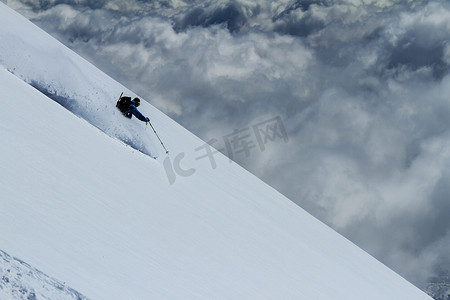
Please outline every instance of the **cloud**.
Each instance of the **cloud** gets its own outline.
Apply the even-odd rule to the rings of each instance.
[[[247,128],[279,115],[289,137],[289,143],[279,140],[269,143],[263,153],[254,148],[250,156],[234,155],[237,161],[300,205],[416,284],[423,285],[429,276],[448,273],[450,269],[448,203],[450,116],[450,49],[450,4],[440,1],[373,1],[369,0],[311,1],[168,1],[23,1],[18,10],[109,74],[207,141],[214,138],[223,143],[223,138],[235,130]]]

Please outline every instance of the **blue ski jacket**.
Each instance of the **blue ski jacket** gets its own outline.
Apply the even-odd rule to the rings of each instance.
[[[131,119],[133,115],[140,120],[144,122],[148,122],[149,120],[149,119],[141,114],[138,110],[135,105],[135,102],[131,101],[131,104],[125,112],[125,114],[127,117]]]

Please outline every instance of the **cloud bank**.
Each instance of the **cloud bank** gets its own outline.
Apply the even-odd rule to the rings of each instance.
[[[239,163],[414,283],[423,286],[431,276],[449,274],[450,218],[450,171],[450,3],[443,1],[306,0],[290,1],[195,1],[143,1],[7,0],[7,4],[13,7],[110,75],[139,94],[205,140],[221,139],[236,130],[243,129],[279,115],[289,137],[288,143],[279,140],[269,145],[265,151],[254,151],[248,156],[243,154],[232,157]]]

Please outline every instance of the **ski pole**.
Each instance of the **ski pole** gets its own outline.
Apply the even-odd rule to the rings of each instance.
[[[166,152],[167,155],[169,152],[166,148],[158,135],[156,131],[152,125],[150,121],[148,121],[148,122],[153,130],[155,134],[160,142],[162,146]]]
[[[123,91],[119,97],[118,101],[120,101],[121,97],[122,99]]]

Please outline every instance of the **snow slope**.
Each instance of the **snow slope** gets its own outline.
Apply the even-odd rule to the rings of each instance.
[[[35,269],[26,263],[0,250],[0,299],[4,299],[49,300],[69,299],[72,300],[88,300],[88,299],[76,291],[68,287],[63,283],[47,276],[40,271]]]
[[[91,299],[360,299],[430,299],[428,296],[347,240],[308,214],[279,193],[220,154],[213,155],[215,167],[208,158],[200,159],[198,150],[204,143],[150,105],[144,104],[141,111],[148,115],[171,154],[153,159],[143,153],[155,155],[163,152],[152,131],[139,121],[126,119],[115,112],[115,97],[126,89],[0,2],[0,87],[2,91],[0,119],[0,248],[52,277],[57,278]],[[67,110],[29,84],[38,87],[73,111]]]
[[[99,70],[44,32],[35,33],[38,28],[31,23],[25,24],[21,16],[12,16],[9,8],[1,2],[0,18],[1,29],[0,58],[0,64],[27,82],[40,90],[62,105],[69,109],[106,133],[121,140],[144,153],[154,156],[158,156],[158,150],[149,138],[143,139],[145,127],[135,122],[124,122],[122,116],[112,103],[115,103],[122,92],[128,95],[135,96],[125,88],[106,76]],[[146,112],[145,108],[142,112]]]

